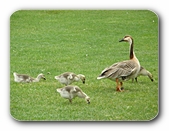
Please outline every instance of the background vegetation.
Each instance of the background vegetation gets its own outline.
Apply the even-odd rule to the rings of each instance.
[[[10,112],[12,117],[18,120],[35,121],[122,121],[148,121],[153,119],[158,115],[159,109],[158,65],[158,17],[155,13],[148,10],[21,10],[13,13],[10,18]],[[116,83],[107,79],[101,80],[96,79],[104,68],[116,62],[129,59],[129,43],[119,43],[118,41],[127,34],[133,36],[135,44],[134,48],[135,53],[141,64],[144,67],[152,73],[155,81],[152,83],[148,77],[140,76],[138,79],[138,83],[130,81],[124,83],[125,92],[116,92]],[[91,97],[91,104],[89,105],[82,99],[76,97],[71,105],[68,100],[61,97],[56,91],[56,89],[64,86],[54,79],[54,76],[67,71],[71,71],[77,74],[81,73],[86,76],[86,84],[82,84],[81,82],[73,83],[79,86],[85,93]],[[46,77],[46,81],[42,80],[37,83],[15,83],[14,81],[13,72],[32,75],[30,76],[35,77],[40,73],[44,73]]]

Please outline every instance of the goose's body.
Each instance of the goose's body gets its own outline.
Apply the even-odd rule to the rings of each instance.
[[[151,81],[153,82],[154,81],[153,76],[150,72],[143,67],[141,65],[140,70],[136,78],[135,79],[137,83],[137,77],[141,76],[140,75],[144,76],[148,76]],[[132,80],[133,83],[134,79],[134,77]]]
[[[39,82],[42,77],[45,81],[47,79],[45,77],[42,73],[40,74],[35,78],[32,77],[26,74],[19,74],[15,72],[13,74],[14,78],[14,81],[17,82],[28,82],[26,83],[33,82]]]
[[[69,99],[69,102],[72,103],[72,99],[76,97],[84,98],[89,105],[90,103],[90,97],[85,94],[78,86],[74,86],[68,85],[69,86],[64,86],[66,87],[56,89],[59,94],[60,92],[61,97],[66,98],[64,99]]]
[[[101,73],[97,78],[98,79],[100,79],[107,78],[111,80],[116,81],[117,87],[116,85],[116,90],[118,91],[122,91],[121,88],[123,84],[123,81],[128,81],[126,80],[132,79],[137,77],[138,73],[140,70],[140,65],[139,61],[135,55],[133,47],[134,41],[133,43],[133,38],[130,36],[126,36],[121,40],[118,42],[126,41],[124,42],[129,42],[130,46],[130,59],[128,60],[123,61],[115,63],[109,67],[104,69]]]
[[[81,80],[84,84],[85,82],[85,76],[81,74],[76,75],[75,73],[71,72],[66,72],[64,73],[63,73],[59,75],[54,77],[54,78],[60,82],[62,84],[69,85],[73,83],[73,82],[77,82]]]

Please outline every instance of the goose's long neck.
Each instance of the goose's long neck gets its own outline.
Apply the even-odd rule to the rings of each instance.
[[[139,61],[135,55],[134,50],[134,42],[132,38],[131,38],[129,42],[130,44],[130,60],[133,60],[138,64],[139,68],[138,73],[140,70],[140,65]]]
[[[41,76],[39,75],[35,78],[33,78],[34,83],[35,82],[39,82],[41,78]]]
[[[130,57],[129,55],[130,59],[133,59],[135,57],[134,48],[133,50],[134,44],[134,42],[132,38],[131,39],[129,42],[130,44],[130,50],[129,48],[130,52]]]
[[[42,76],[40,75],[38,75],[36,79],[39,80],[40,80]]]
[[[80,76],[78,75],[74,77],[75,81],[79,81],[80,80]]]
[[[80,91],[80,96],[78,97],[84,98],[88,97],[87,94],[86,94],[82,91]]]

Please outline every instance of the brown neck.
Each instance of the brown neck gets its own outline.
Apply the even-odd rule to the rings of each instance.
[[[133,38],[130,45],[130,59],[133,59],[134,55],[133,45],[134,46]]]

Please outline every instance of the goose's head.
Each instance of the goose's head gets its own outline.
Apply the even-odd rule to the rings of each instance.
[[[126,35],[127,36],[123,36],[125,37],[123,38],[118,42],[127,42],[132,43],[133,39],[130,35]]]
[[[152,82],[154,81],[153,76],[149,71],[148,72],[147,70],[148,76]]]
[[[85,83],[85,76],[81,74],[76,75],[80,78],[83,83],[84,85]]]
[[[85,99],[88,105],[89,103],[90,105],[90,97],[88,96],[86,96]]]
[[[39,78],[43,78],[45,81],[46,79],[44,75],[44,73],[43,75],[42,73],[38,75]]]

